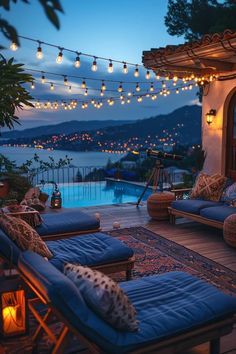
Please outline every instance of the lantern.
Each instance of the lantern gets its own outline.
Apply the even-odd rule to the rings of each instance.
[[[215,109],[211,109],[207,114],[206,112],[206,120],[208,125],[210,125],[213,121],[213,119],[216,115],[216,111]]]
[[[54,183],[55,188],[52,194],[51,199],[51,208],[56,209],[58,209],[62,207],[62,201],[61,194],[56,183]]]
[[[3,277],[1,280],[0,291],[0,303],[1,309],[0,317],[1,315],[0,324],[0,329],[2,337],[9,337],[21,335],[25,334],[28,330],[28,307],[27,300],[25,295],[25,291],[22,287],[22,285],[19,278],[9,279]]]

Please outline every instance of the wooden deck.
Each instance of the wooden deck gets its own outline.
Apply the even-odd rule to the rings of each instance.
[[[178,219],[176,225],[172,225],[167,221],[162,221],[162,222],[151,220],[147,213],[146,204],[140,205],[139,209],[135,205],[129,204],[124,204],[120,205],[102,206],[97,207],[81,208],[81,210],[91,215],[98,213],[100,214],[102,231],[111,230],[114,222],[120,222],[120,228],[136,226],[143,226],[160,235],[176,242],[204,256],[221,264],[234,271],[236,271],[236,249],[229,246],[224,242],[222,230],[217,229],[183,219]],[[233,333],[230,335],[223,337],[221,343],[221,353],[227,352],[227,354],[236,354],[236,328]],[[205,344],[194,348],[190,351],[180,354],[207,354],[209,351],[208,345]]]

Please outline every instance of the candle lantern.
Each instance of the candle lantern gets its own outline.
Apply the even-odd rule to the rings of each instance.
[[[0,329],[2,337],[10,337],[14,336],[23,335],[27,333],[28,329],[28,305],[24,290],[21,283],[19,278],[7,279],[9,278],[1,277],[0,294],[0,317],[1,315],[0,324]]]
[[[61,194],[56,183],[54,183],[54,190],[51,197],[51,208],[56,209],[58,209],[62,207],[62,201]]]

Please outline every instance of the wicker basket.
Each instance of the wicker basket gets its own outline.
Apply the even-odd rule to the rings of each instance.
[[[233,247],[236,247],[236,213],[229,216],[225,219],[223,227],[223,231],[224,239],[226,243]]]
[[[154,193],[148,198],[147,203],[147,209],[150,216],[152,218],[156,220],[168,220],[169,218],[168,208],[171,204],[171,203],[175,198],[175,197],[174,193],[166,192],[161,192],[159,193]]]

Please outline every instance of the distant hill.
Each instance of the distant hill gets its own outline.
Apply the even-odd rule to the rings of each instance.
[[[101,121],[97,120],[87,121],[78,121],[72,120],[74,121],[69,121],[58,124],[45,126],[41,126],[33,128],[22,130],[15,130],[7,132],[3,132],[1,135],[1,138],[15,139],[22,138],[30,138],[39,137],[45,135],[54,135],[63,133],[67,135],[77,132],[85,131],[89,131],[98,129],[102,129],[109,126],[110,127],[121,125],[132,122],[129,120],[125,120],[121,121],[117,120],[107,120]]]

